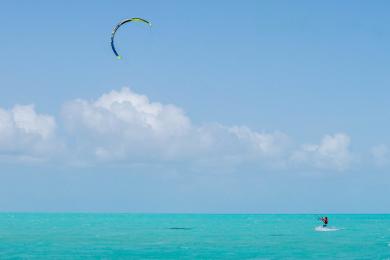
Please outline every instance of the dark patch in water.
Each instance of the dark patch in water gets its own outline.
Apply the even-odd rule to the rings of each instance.
[[[268,236],[276,236],[274,237],[286,236],[283,234],[271,234]]]
[[[190,230],[193,228],[181,227],[171,227],[168,229],[175,230]]]

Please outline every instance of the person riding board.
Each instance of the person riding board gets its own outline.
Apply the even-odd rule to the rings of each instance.
[[[321,217],[320,219],[323,223],[323,227],[327,227],[328,223],[328,218],[326,215],[325,217]]]

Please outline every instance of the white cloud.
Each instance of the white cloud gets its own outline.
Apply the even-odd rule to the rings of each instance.
[[[113,160],[117,159],[128,160],[137,160],[141,157],[147,157],[152,159],[158,157],[169,157],[171,152],[189,135],[192,129],[190,120],[185,115],[183,111],[175,106],[152,102],[145,96],[134,93],[127,88],[124,88],[120,91],[115,91],[105,94],[95,101],[88,101],[79,99],[67,103],[63,106],[62,113],[66,124],[72,135],[79,136],[79,144],[85,145],[85,149],[81,153],[89,152],[90,156],[99,158],[103,160]]]
[[[69,102],[63,106],[63,114],[66,124],[73,135],[83,136],[77,139],[83,141],[85,149],[80,152],[84,154],[92,151],[88,156],[104,160],[125,160],[129,161],[148,160],[191,160],[195,162],[215,161],[225,161],[229,160],[240,161],[259,158],[277,156],[282,152],[284,144],[288,139],[286,135],[281,133],[260,133],[253,131],[246,127],[228,127],[218,124],[210,124],[199,126],[193,125],[190,120],[181,109],[173,105],[165,105],[151,101],[145,96],[136,94],[126,87],[119,91],[115,91],[105,94],[95,101],[77,100]]]
[[[64,107],[64,115],[68,123],[74,123],[81,124],[86,128],[90,129],[100,134],[114,134],[120,131],[125,137],[131,137],[135,134],[137,135],[146,131],[148,135],[153,135],[154,137],[162,139],[183,134],[190,128],[190,124],[189,120],[180,109],[172,105],[165,105],[150,102],[146,96],[137,94],[124,87],[121,91],[113,91],[104,95],[94,102],[90,102],[80,99],[67,103]]]
[[[93,101],[78,99],[65,103],[62,108],[62,115],[66,128],[62,137],[65,141],[66,151],[60,144],[56,131],[56,122],[54,117],[36,113],[33,105],[23,106],[17,105],[11,110],[0,109],[0,157],[28,158],[32,160],[56,157],[60,150],[63,162],[78,165],[92,164],[102,162],[133,164],[138,163],[167,163],[171,162],[189,164],[193,167],[204,166],[232,168],[242,165],[249,165],[256,168],[270,168],[305,167],[322,169],[341,170],[347,169],[351,162],[351,154],[349,150],[350,138],[345,134],[326,135],[319,144],[305,144],[297,149],[293,149],[293,143],[288,135],[278,131],[270,132],[256,131],[245,126],[227,126],[215,123],[199,125],[193,124],[181,109],[174,105],[152,102],[146,96],[135,93],[126,87],[118,91],[112,91]],[[381,157],[381,151],[377,149],[374,152],[377,157]]]
[[[378,166],[383,166],[387,165],[390,161],[390,151],[389,147],[383,144],[373,146],[370,152],[374,160],[374,163]]]
[[[291,158],[293,163],[310,165],[319,168],[329,169],[344,170],[348,168],[352,160],[352,156],[349,150],[350,141],[350,137],[348,135],[341,133],[336,134],[324,136],[319,144],[303,144],[300,148],[292,153]]]
[[[261,133],[254,131],[247,127],[243,126],[238,127],[236,126],[228,129],[229,132],[234,134],[237,138],[251,149],[255,153],[264,156],[268,157],[277,156],[283,154],[289,143],[289,137],[285,134],[280,132],[268,133]]]
[[[0,156],[2,157],[25,160],[35,160],[44,159],[50,152],[52,150],[55,143],[55,132],[56,126],[55,119],[50,116],[36,113],[33,105],[15,105],[11,110],[7,110],[0,108]]]

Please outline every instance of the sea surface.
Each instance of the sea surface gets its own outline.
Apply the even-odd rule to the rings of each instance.
[[[329,215],[331,231],[315,227],[320,226],[317,215],[241,215],[177,214],[138,214],[40,213],[1,213],[0,218],[0,259],[390,259],[390,215]]]

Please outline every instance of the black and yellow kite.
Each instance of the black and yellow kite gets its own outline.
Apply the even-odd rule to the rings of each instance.
[[[119,59],[121,59],[121,57],[118,53],[115,48],[114,42],[114,38],[117,30],[124,24],[128,23],[129,22],[140,22],[148,24],[150,27],[151,25],[152,24],[148,21],[144,19],[140,18],[128,18],[130,19],[125,19],[119,22],[115,27],[112,32],[111,37],[111,46],[114,53],[117,57]]]

